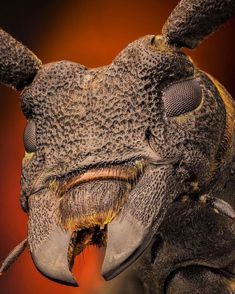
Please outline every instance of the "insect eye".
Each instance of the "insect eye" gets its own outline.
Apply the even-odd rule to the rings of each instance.
[[[34,121],[30,120],[27,124],[24,131],[23,139],[25,150],[27,153],[31,153],[36,151],[36,126]]]
[[[200,105],[202,98],[202,93],[200,85],[196,79],[190,79],[192,80],[181,81],[173,84],[168,87],[164,90],[162,98],[164,103],[165,111],[167,117],[175,117],[192,111],[196,109]]]

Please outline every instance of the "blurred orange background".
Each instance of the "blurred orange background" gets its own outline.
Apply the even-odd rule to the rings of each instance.
[[[68,0],[34,1],[5,1],[1,3],[0,20],[0,25],[16,38],[32,49],[44,63],[64,59],[76,61],[89,67],[95,67],[110,63],[117,53],[130,42],[146,34],[159,34],[166,18],[178,1],[172,0],[132,0],[128,1],[88,0]],[[22,134],[26,120],[21,113],[18,94],[6,87],[0,85],[0,216],[0,261],[4,258],[13,247],[26,236],[27,228],[27,215],[20,209],[19,200],[20,186],[21,160],[24,153],[22,141]],[[75,272],[81,287],[77,289],[59,285],[48,280],[38,273],[32,262],[28,252],[23,255],[6,274],[0,278],[0,293],[33,293],[38,294],[47,293],[70,294],[74,293],[81,294],[96,293],[103,283],[99,275],[101,255],[94,249],[88,249],[76,263]],[[187,51],[199,67],[216,77],[231,93],[235,98],[235,85],[234,81],[235,63],[234,49],[235,19],[231,19],[219,32],[203,42],[196,51]]]

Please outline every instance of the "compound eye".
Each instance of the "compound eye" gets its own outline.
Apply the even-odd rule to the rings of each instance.
[[[36,126],[34,121],[30,120],[27,124],[25,128],[23,138],[25,150],[27,153],[31,153],[36,151]]]
[[[199,82],[195,79],[191,79],[189,80],[181,81],[173,84],[166,88],[163,92],[162,98],[164,103],[165,111],[167,117],[176,117],[192,111],[196,109],[200,105],[202,98],[202,91]]]

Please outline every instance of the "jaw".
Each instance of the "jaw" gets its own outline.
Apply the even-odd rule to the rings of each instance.
[[[103,177],[104,173],[100,173],[102,177],[93,179],[82,177],[74,179],[68,181],[69,190],[64,189],[65,185],[63,185],[63,193],[53,193],[47,190],[43,195],[34,195],[29,198],[29,244],[32,258],[39,271],[52,280],[68,285],[76,286],[78,285],[71,271],[73,267],[75,257],[81,253],[87,245],[107,246],[102,270],[102,274],[107,280],[116,276],[137,259],[144,251],[152,239],[157,228],[161,222],[169,205],[178,194],[179,182],[173,176],[173,169],[171,165],[145,166],[141,165],[141,171],[137,168],[138,172],[134,171],[131,177],[126,173],[115,172],[117,178],[113,178],[113,171],[108,177]]]

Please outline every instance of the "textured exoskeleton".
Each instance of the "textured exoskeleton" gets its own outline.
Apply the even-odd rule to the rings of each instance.
[[[235,159],[234,102],[222,85],[211,76],[197,68],[189,57],[182,51],[181,47],[194,48],[206,37],[231,17],[235,11],[235,0],[181,0],[164,25],[161,35],[144,37],[128,45],[114,60],[111,64],[100,68],[90,69],[75,62],[63,61],[43,65],[32,52],[4,31],[0,29],[0,81],[22,91],[20,95],[22,110],[28,121],[24,133],[25,156],[23,162],[20,200],[23,210],[28,213],[28,237],[13,250],[2,265],[0,271],[4,272],[28,245],[34,264],[41,273],[54,281],[73,286],[78,285],[71,272],[75,257],[88,245],[107,246],[102,271],[105,280],[109,280],[124,272],[113,281],[112,293],[162,293],[173,294],[200,293],[235,293],[235,252],[234,193],[235,181],[234,177]]]

